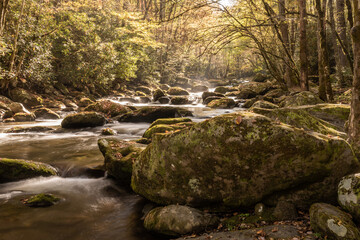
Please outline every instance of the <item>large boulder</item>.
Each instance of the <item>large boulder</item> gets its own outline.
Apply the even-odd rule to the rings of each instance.
[[[50,176],[57,175],[57,170],[49,165],[47,164],[25,160],[14,159],[0,158],[0,183],[4,182],[17,181],[29,178],[32,178],[42,176],[47,177],[45,176]]]
[[[273,103],[267,101],[261,100],[259,100],[252,104],[252,107],[255,108],[255,107],[258,108],[270,109],[274,109],[279,108],[279,106]]]
[[[132,167],[133,163],[139,155],[144,149],[145,147],[142,145],[134,142],[130,142],[122,140],[112,139],[99,139],[98,144],[99,148],[103,155],[105,160],[105,168],[109,175],[122,182],[126,183],[130,183],[132,171]]]
[[[360,190],[360,174],[358,173],[356,174],[350,175],[345,177],[340,181],[338,189],[338,202],[343,209],[347,211],[358,221],[360,221],[360,198],[359,194]]]
[[[26,109],[22,104],[17,102],[14,102],[10,104],[9,103],[8,107],[14,114],[17,113],[21,112],[25,113],[29,113],[27,109],[26,111]]]
[[[88,111],[93,111],[105,114],[106,116],[113,117],[123,114],[128,113],[126,112],[131,112],[131,109],[128,107],[110,100],[100,100],[95,103],[88,106],[83,110]]]
[[[207,107],[219,109],[229,109],[234,108],[236,104],[234,100],[230,98],[223,98],[219,99],[213,100],[207,104]]]
[[[172,97],[171,100],[171,104],[176,105],[183,105],[190,104],[191,102],[187,97],[183,96],[174,96],[176,97]]]
[[[43,100],[41,97],[31,93],[28,91],[24,89],[20,88],[16,88],[12,90],[11,89],[10,94],[11,98],[13,101],[22,103],[27,107],[32,107],[40,105],[42,105]]]
[[[142,92],[146,94],[147,95],[151,95],[152,91],[149,87],[144,86],[140,86],[136,88],[136,91]]]
[[[36,118],[49,119],[60,119],[60,116],[58,114],[51,110],[47,108],[39,108],[41,109],[36,109],[34,112],[34,113],[36,117]]]
[[[172,88],[168,89],[167,93],[170,95],[189,95],[189,92],[182,88],[178,87],[170,87]]]
[[[156,89],[153,94],[153,101],[158,101],[160,98],[165,96],[165,92],[164,94],[163,90],[159,89]]]
[[[213,92],[203,92],[202,96],[203,102],[206,98],[211,97],[221,97],[219,98],[225,97],[225,95],[221,93]]]
[[[157,124],[148,128],[143,135],[143,138],[151,139],[155,133],[165,133],[180,130],[185,128],[190,127],[195,124],[192,122],[184,122],[186,121],[172,124]]]
[[[281,107],[293,107],[305,105],[313,105],[321,103],[323,103],[323,102],[318,96],[313,93],[309,91],[302,91],[304,92],[297,93],[293,95],[289,96],[286,97],[280,104]]]
[[[144,221],[144,225],[147,230],[155,232],[160,234],[172,236],[178,236],[193,233],[204,231],[208,227],[216,225],[219,221],[219,219],[209,214],[196,209],[185,206],[175,205],[171,205],[164,207],[159,207],[152,210],[147,214]]]
[[[322,203],[316,203],[311,206],[310,211],[310,218],[311,226],[315,231],[324,235],[328,236],[329,239],[340,240],[356,240],[360,239],[360,234],[359,230],[353,222],[351,218],[348,214],[333,206],[328,204]]]
[[[133,190],[148,199],[160,204],[185,204],[193,206],[221,206],[229,208],[249,207],[273,195],[278,199],[284,194],[291,193],[290,201],[299,206],[306,206],[319,200],[336,201],[337,185],[341,178],[356,169],[358,163],[349,144],[341,138],[333,138],[313,132],[309,132],[274,121],[264,116],[248,112],[240,112],[219,116],[196,124],[191,128],[168,134],[157,134],[153,137],[152,144],[145,149],[133,166],[132,185]]]
[[[91,127],[102,126],[105,124],[106,120],[105,118],[102,114],[94,112],[80,112],[82,113],[77,113],[71,114],[66,116],[61,123],[62,128],[80,128]]]
[[[216,87],[214,91],[215,92],[223,94],[225,94],[229,92],[233,92],[237,91],[237,88],[225,86],[218,86],[220,87]]]
[[[246,82],[248,83],[243,83],[239,85],[239,91],[243,92],[243,91],[247,90],[251,90],[256,96],[259,95],[263,95],[272,90],[276,88],[276,86],[274,86],[270,83],[254,82]]]
[[[12,117],[14,118],[16,122],[26,122],[35,121],[35,115],[32,113],[27,113],[19,112],[21,113],[17,113]]]
[[[167,107],[143,107],[133,112],[121,115],[116,119],[120,122],[147,122],[151,123],[156,120],[160,118],[175,118],[179,117],[192,116],[191,112],[181,108]]]

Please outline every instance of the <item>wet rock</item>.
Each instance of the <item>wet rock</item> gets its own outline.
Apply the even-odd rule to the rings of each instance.
[[[277,88],[270,83],[265,83],[251,82],[247,82],[249,83],[244,83],[240,84],[238,88],[239,88],[238,98],[248,99],[259,95],[264,95],[270,91],[271,90]],[[249,97],[245,98],[243,98],[247,96]]]
[[[165,96],[165,92],[164,94],[163,90],[159,89],[156,89],[153,94],[153,100],[154,102],[159,100],[160,98]]]
[[[294,204],[290,202],[286,201],[279,201],[276,206],[273,213],[274,217],[278,220],[282,220],[280,221],[287,220],[293,220],[297,218],[298,216],[296,208]]]
[[[45,176],[50,176],[57,175],[57,170],[49,165],[47,164],[25,160],[14,159],[0,158],[0,182],[7,182],[23,180],[24,179],[37,177],[42,176],[47,177]]]
[[[272,121],[266,117],[248,112],[240,112],[219,116],[196,124],[190,128],[181,131],[168,134],[157,134],[153,136],[152,143],[147,147],[133,166],[132,186],[133,190],[148,199],[159,204],[184,204],[204,207],[208,205],[236,209],[240,207],[249,207],[272,195],[291,193],[291,201],[297,206],[301,204],[305,206],[323,199],[328,201],[336,199],[338,183],[342,177],[354,171],[358,165],[350,145],[344,140],[310,132]]]
[[[214,91],[215,92],[223,94],[225,94],[229,92],[233,92],[237,91],[237,89],[232,87],[220,86],[218,87],[216,87]]]
[[[171,88],[170,87],[168,84],[161,84],[160,87],[160,89],[164,90],[162,91],[166,91]]]
[[[0,109],[5,110],[10,110],[9,106],[6,104],[0,101]]]
[[[171,100],[171,104],[176,105],[184,105],[192,103],[188,100],[188,98],[187,97],[179,96],[174,96],[176,97],[172,97]]]
[[[252,107],[254,103],[258,101],[259,99],[258,97],[254,97],[256,98],[247,99],[242,106],[244,108],[248,108]]]
[[[13,101],[22,103],[23,104],[27,107],[32,107],[42,105],[43,100],[40,96],[33,94],[26,90],[21,88],[16,88],[10,91],[10,95]]]
[[[170,98],[168,97],[161,97],[158,99],[159,103],[164,104],[168,104],[170,102]]]
[[[144,221],[144,225],[147,230],[161,234],[171,236],[178,236],[193,233],[204,231],[208,227],[214,226],[219,222],[218,218],[206,213],[204,213],[199,210],[185,206],[175,205],[171,205],[164,207],[159,207],[151,210],[146,216]]]
[[[54,100],[46,99],[43,101],[43,105],[47,108],[54,108],[61,109],[66,107],[65,104],[60,101]]]
[[[137,91],[144,93],[146,94],[144,95],[150,95],[152,94],[152,90],[148,87],[144,86],[139,86],[141,87],[137,87],[136,90]]]
[[[60,116],[58,114],[51,110],[46,108],[39,108],[41,109],[36,109],[34,112],[34,113],[36,117],[36,118],[49,119],[60,119]]]
[[[66,116],[61,123],[62,128],[80,128],[91,127],[102,126],[104,125],[106,121],[105,117],[101,114],[94,112],[80,112],[82,113],[77,113],[71,114]]]
[[[154,122],[145,132],[143,135],[143,138],[151,139],[154,134],[159,133],[166,133],[174,131],[179,130],[192,126],[194,123],[188,118],[174,118],[172,119],[159,119]]]
[[[195,92],[203,92],[208,91],[209,88],[207,86],[203,85],[196,85],[192,87],[192,91]]]
[[[171,87],[171,88],[167,90],[167,93],[170,95],[189,95],[189,92],[182,88],[178,87]]]
[[[105,168],[109,175],[122,182],[126,183],[130,183],[132,172],[132,167],[133,163],[144,149],[144,146],[140,144],[136,144],[135,142],[130,142],[122,140],[112,139],[99,139],[98,144],[99,148],[103,155],[105,159]]]
[[[323,102],[318,96],[313,93],[309,91],[305,91],[289,96],[287,96],[280,104],[281,107],[293,107],[305,105],[314,105],[319,103],[323,103]]]
[[[8,105],[9,110],[11,110],[14,114],[17,113],[23,112],[24,113],[29,113],[28,109],[27,111],[26,109],[22,104],[17,102],[14,102]]]
[[[360,197],[358,193],[360,192],[360,175],[358,172],[357,174],[353,174],[345,177],[340,181],[338,189],[338,202],[343,209],[347,211],[358,221],[360,221]]]
[[[300,234],[296,228],[296,227],[288,225],[270,225],[272,226],[267,226],[259,228],[246,230],[236,231],[224,232],[208,233],[198,237],[193,237],[179,238],[176,240],[183,240],[187,239],[196,240],[206,240],[210,239],[223,240],[237,239],[238,240],[250,240],[259,239],[259,233],[261,233],[267,237],[266,239],[283,240],[291,240],[300,239]]]
[[[110,128],[103,128],[101,131],[101,135],[109,136],[112,135],[117,135],[117,131]]]
[[[95,104],[93,103],[95,102],[90,99],[86,97],[81,98],[78,102],[78,106],[81,107],[86,107],[92,104]]]
[[[254,210],[254,214],[259,216],[263,215],[264,211],[265,213],[266,206],[262,203],[258,203],[257,205],[256,203]]]
[[[51,194],[47,194],[41,193],[42,194],[35,195],[30,197],[30,198],[22,200],[23,202],[26,206],[38,208],[39,207],[49,207],[57,203],[61,200],[60,198],[55,196]]]
[[[252,106],[253,107],[259,108],[270,109],[274,109],[279,108],[279,106],[270,102],[262,100],[258,100],[260,101],[256,101]]]
[[[164,133],[174,131],[174,128],[168,125],[160,124],[157,125],[152,127],[151,127],[145,131],[144,135],[143,133],[143,138],[151,139],[154,134],[157,133]]]
[[[2,102],[6,104],[11,104],[13,101],[8,98],[4,96],[0,95],[0,102]]]
[[[239,99],[246,99],[255,98],[258,94],[256,92],[249,88],[244,88],[240,90],[237,93],[236,97]]]
[[[95,103],[88,106],[83,110],[88,111],[92,111],[105,114],[106,116],[113,117],[130,112],[131,112],[131,109],[130,108],[119,103],[114,102],[110,100],[100,100]]]
[[[346,213],[331,205],[323,203],[316,203],[311,206],[310,211],[310,218],[311,226],[314,231],[327,235],[330,239],[343,240],[356,240],[360,239],[360,234],[359,230],[353,222],[350,216]]]
[[[35,115],[32,113],[16,113],[13,117],[15,120],[15,122],[26,122],[35,121]]]
[[[224,94],[213,92],[204,92],[202,95],[203,102],[206,98],[211,97],[218,97],[222,98],[225,97]]]
[[[5,130],[4,133],[18,133],[35,132],[46,132],[53,131],[54,129],[54,128],[42,126],[32,126],[30,127],[15,127]]]
[[[203,100],[203,104],[206,105],[207,105],[211,102],[215,100],[223,99],[221,98],[223,97],[214,96],[211,96],[207,97],[207,98]]]
[[[135,93],[135,97],[136,96],[140,97],[139,96],[141,97],[142,95],[142,97],[147,96],[146,94],[140,91],[136,91]]]
[[[3,121],[5,123],[15,122],[15,119],[13,118],[4,118]]]
[[[139,99],[139,102],[142,103],[147,103],[151,102],[151,99],[149,97],[145,96],[141,96]]]
[[[78,107],[78,105],[72,101],[68,99],[64,99],[63,101],[65,105],[66,108],[72,108],[77,109]]]
[[[230,98],[221,98],[223,99],[212,100],[208,105],[207,103],[207,107],[221,109],[231,109],[235,107],[235,105],[236,105],[234,100]]]
[[[313,116],[306,111],[300,108],[289,108],[267,109],[251,107],[251,111],[253,112],[264,115],[276,121],[278,121],[300,128],[302,128],[309,131],[313,131],[327,135],[339,136],[345,138],[346,138],[346,134],[340,131],[336,126],[322,120]]]
[[[144,107],[135,111],[120,116],[116,119],[120,122],[147,122],[151,123],[156,120],[160,118],[175,118],[180,117],[187,116],[188,112],[183,112],[181,108],[165,107]]]

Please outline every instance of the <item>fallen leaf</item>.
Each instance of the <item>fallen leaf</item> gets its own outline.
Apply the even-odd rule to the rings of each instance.
[[[240,116],[238,116],[235,121],[237,125],[241,125],[240,124],[242,121],[242,117]]]

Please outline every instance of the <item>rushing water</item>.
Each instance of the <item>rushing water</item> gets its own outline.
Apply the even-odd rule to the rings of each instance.
[[[111,180],[104,177],[96,178],[90,178],[82,175],[83,171],[76,171],[75,175],[66,173],[72,170],[97,166],[103,164],[103,157],[98,148],[97,143],[102,127],[67,131],[59,133],[28,133],[12,134],[2,133],[7,129],[16,126],[47,126],[59,128],[61,121],[45,121],[32,123],[14,124],[0,124],[0,157],[26,159],[48,163],[61,169],[64,177],[42,177],[4,184],[0,184],[0,240],[61,240],[65,239],[74,240],[110,239],[115,240],[150,240],[159,238],[148,233],[143,229],[141,220],[143,207],[147,202],[124,187],[118,186]],[[119,132],[116,137],[127,140],[140,138],[149,125],[148,123],[115,123],[105,125]],[[21,200],[37,193],[52,193],[61,198],[60,203],[48,208],[30,208],[22,204]],[[209,110],[199,103],[180,107],[186,107],[194,113],[193,121],[200,121],[207,118],[228,112],[230,110]]]

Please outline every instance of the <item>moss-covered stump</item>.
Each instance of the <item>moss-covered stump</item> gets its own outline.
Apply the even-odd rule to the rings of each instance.
[[[309,185],[326,182],[315,191],[307,192],[306,196],[299,194],[293,193],[293,201],[296,205],[301,204],[308,205],[320,200],[336,200],[337,190],[337,185],[342,177],[354,171],[358,164],[348,143],[340,138],[333,138],[296,128],[271,120],[264,116],[248,112],[240,112],[219,116],[196,124],[188,129],[168,134],[157,134],[153,136],[152,144],[147,147],[133,166],[132,185],[133,190],[151,201],[161,204],[187,204],[193,206],[213,206],[231,208],[247,207],[253,205],[274,194],[282,194],[292,191],[306,190]]]
[[[98,139],[98,146],[104,157],[105,168],[109,175],[113,177],[121,182],[126,183],[130,183],[132,171],[132,167],[133,163],[138,157],[145,147],[141,144],[138,144],[134,142],[130,142],[121,140],[111,139]]]
[[[35,195],[30,197],[30,198],[22,200],[25,205],[27,206],[36,208],[41,207],[49,207],[57,203],[61,200],[60,198],[55,196],[51,194],[47,194],[41,193],[42,194]]]
[[[27,107],[32,107],[42,105],[43,101],[43,100],[41,97],[31,93],[24,89],[20,88],[16,88],[10,91],[10,93],[11,99],[16,102],[19,102],[23,104]]]
[[[311,206],[310,211],[310,218],[311,226],[313,230],[322,234],[328,236],[329,239],[342,240],[356,240],[360,239],[360,234],[359,230],[353,222],[350,216],[346,213],[331,205],[323,203],[316,203]]]
[[[359,196],[360,190],[360,174],[358,173],[356,174],[350,175],[345,177],[340,181],[338,189],[338,202],[343,209],[347,211],[358,221],[360,221],[360,194]]]
[[[221,98],[223,99],[219,99],[213,100],[207,104],[207,107],[219,109],[230,109],[234,108],[236,104],[234,100],[230,98]]]
[[[49,119],[60,119],[60,116],[58,114],[51,110],[47,108],[39,108],[41,109],[36,109],[34,112],[34,113],[36,117],[36,118]]]
[[[159,100],[160,98],[165,96],[165,92],[164,94],[163,90],[159,89],[156,89],[153,94],[153,100],[154,102]]]
[[[71,114],[66,116],[61,123],[62,128],[80,128],[91,127],[102,126],[104,125],[106,121],[105,117],[101,114],[96,112],[80,112],[82,113],[77,113]]]
[[[13,117],[16,123],[17,122],[26,122],[35,121],[35,115],[32,113],[24,113],[20,112],[22,113],[16,113]]]
[[[171,100],[171,104],[176,105],[181,105],[190,104],[191,102],[187,97],[181,96],[174,96],[176,97],[172,97]]]
[[[195,233],[203,231],[207,228],[215,225],[219,222],[218,218],[206,213],[200,211],[196,209],[185,206],[175,205],[171,205],[169,206],[156,208],[150,211],[146,216],[144,221],[144,225],[147,230],[161,234],[171,236],[179,236],[187,234]]]
[[[323,103],[323,101],[315,94],[309,91],[305,91],[303,92],[297,93],[293,95],[287,96],[280,104],[281,107],[293,107],[307,105],[313,105],[321,103]]]
[[[57,170],[49,165],[47,164],[36,162],[25,160],[14,159],[0,158],[0,182],[4,182],[17,181],[24,179],[37,177],[42,176],[46,177],[47,176],[57,175]]]
[[[95,104],[93,103],[95,102],[90,99],[86,97],[81,98],[78,102],[78,106],[81,107],[86,107],[92,104]]]
[[[184,89],[180,87],[171,87],[171,88],[167,90],[167,93],[170,95],[189,95],[189,92]]]
[[[47,132],[55,130],[55,128],[43,126],[33,126],[29,127],[15,127],[5,130],[4,133],[18,133],[35,132]]]
[[[118,103],[114,102],[110,100],[100,100],[95,103],[88,106],[83,110],[88,111],[93,111],[105,114],[106,116],[113,117],[130,112],[131,112],[131,109],[128,107]]]
[[[252,106],[254,108],[272,109],[280,108],[279,107],[279,106],[270,102],[262,100],[258,100],[260,101],[256,101]]]
[[[191,112],[181,108],[169,107],[143,107],[131,113],[123,114],[116,119],[120,122],[147,122],[151,123],[160,118],[174,118],[181,117],[192,116]]]
[[[264,115],[274,120],[274,121],[278,121],[300,128],[302,128],[308,131],[312,131],[320,133],[327,135],[331,135],[345,138],[348,136],[334,125],[313,116],[307,111],[302,109],[296,108],[288,108],[268,109],[252,107],[251,111],[255,113]]]

